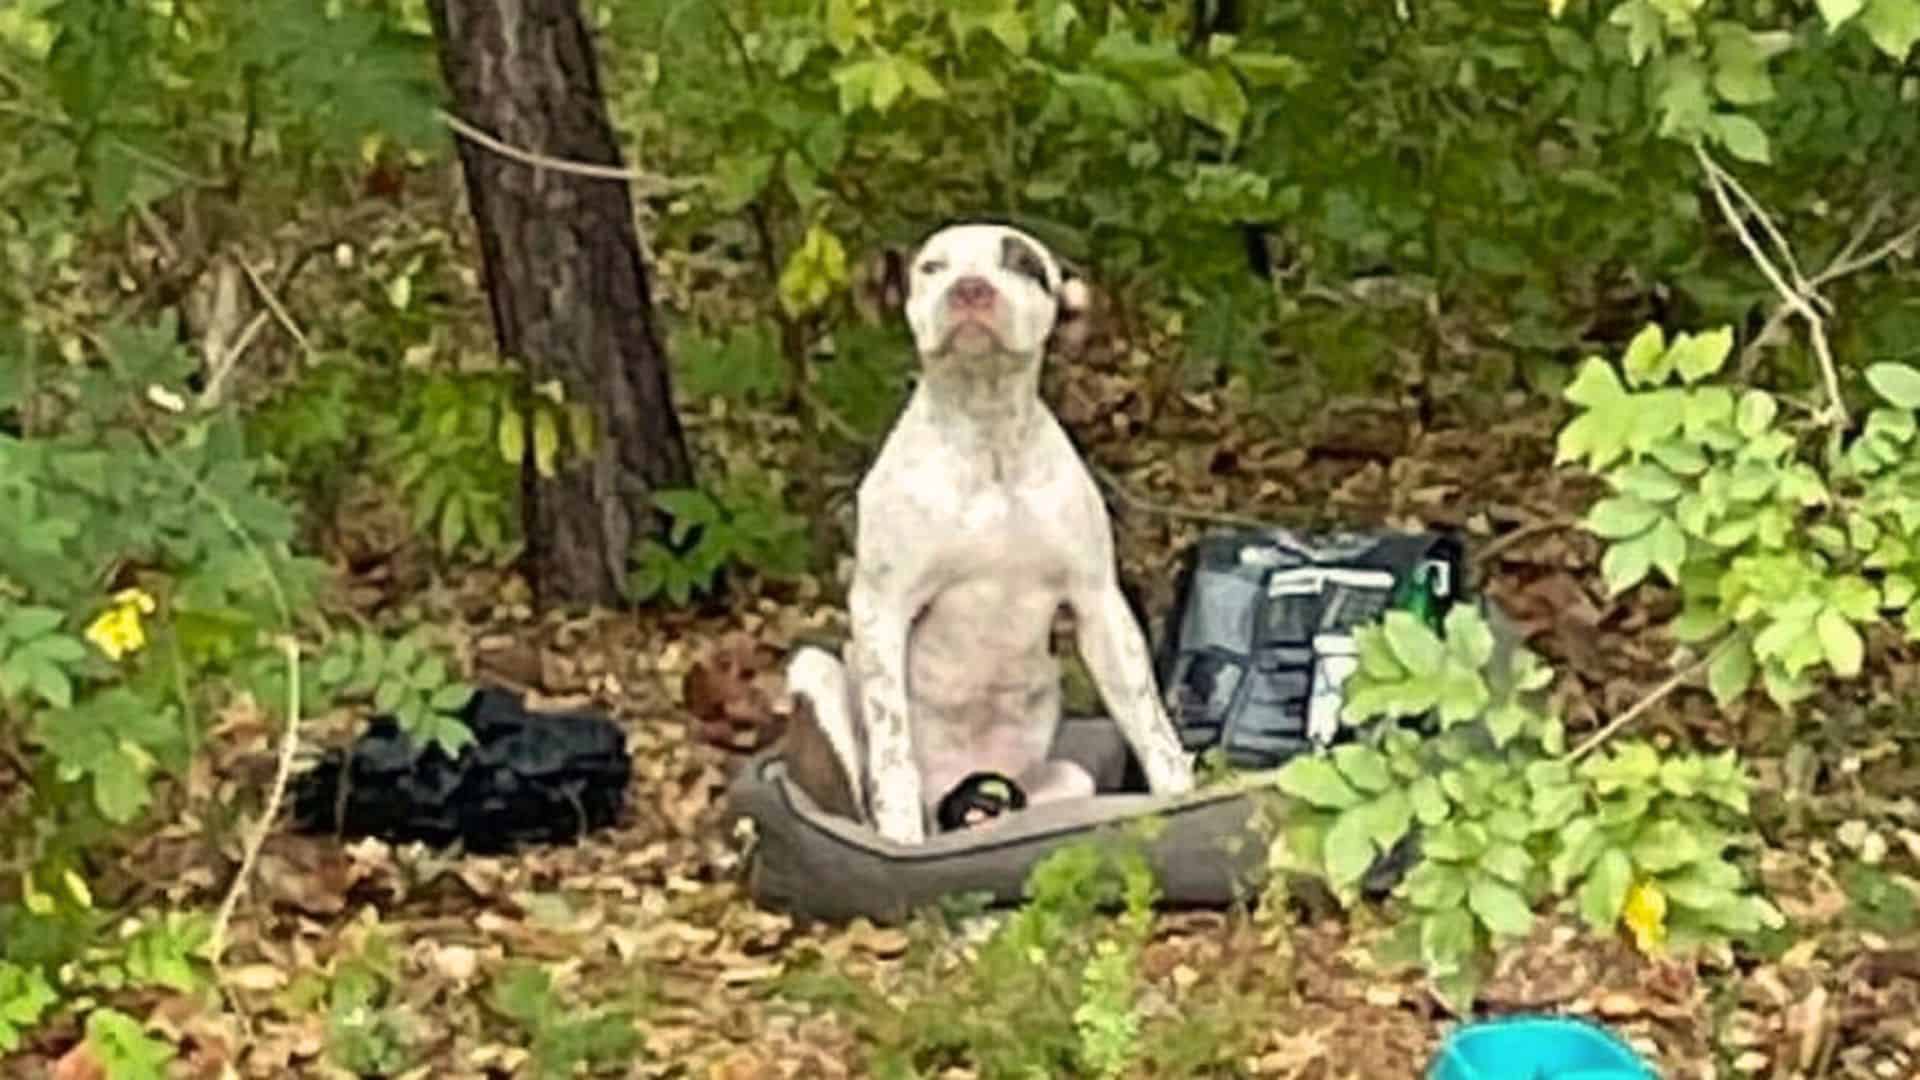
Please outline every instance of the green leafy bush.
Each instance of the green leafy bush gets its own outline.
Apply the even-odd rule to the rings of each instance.
[[[791,1000],[832,1006],[856,1028],[873,1053],[872,1067],[881,1076],[914,1076],[949,1065],[969,1065],[987,1080],[1020,1080],[1037,1075],[1118,1076],[1139,1063],[1154,1040],[1140,1002],[1136,965],[1152,929],[1157,886],[1141,848],[1121,839],[1110,843],[1082,842],[1064,846],[1037,863],[1028,879],[1026,904],[1004,918],[961,974],[946,971],[935,956],[941,935],[925,923],[918,953],[909,958],[910,995],[890,995],[837,974],[803,968],[783,979],[782,995]],[[1111,909],[1119,912],[1111,923],[1099,916]]]
[[[1441,733],[1430,741],[1402,728],[1288,765],[1280,787],[1316,809],[1288,834],[1284,855],[1322,873],[1348,899],[1370,865],[1419,822],[1422,860],[1400,890],[1419,917],[1421,956],[1441,992],[1459,1008],[1471,1000],[1485,944],[1526,935],[1541,902],[1572,897],[1589,926],[1607,933],[1629,925],[1644,949],[1717,947],[1780,922],[1771,906],[1746,891],[1743,872],[1726,855],[1743,844],[1749,782],[1732,754],[1661,753],[1643,742],[1626,742],[1580,760],[1595,741],[1566,754],[1560,721],[1529,699],[1552,678],[1525,650],[1497,666],[1493,638],[1476,614],[1463,607],[1450,614],[1443,637],[1401,612],[1358,635],[1361,667],[1345,690],[1348,721],[1431,715]],[[1578,410],[1559,435],[1558,458],[1598,471],[1613,491],[1591,507],[1584,525],[1608,543],[1601,570],[1614,594],[1657,576],[1678,592],[1683,607],[1669,628],[1723,707],[1759,684],[1784,709],[1816,692],[1818,671],[1853,679],[1863,670],[1867,633],[1897,615],[1914,638],[1914,537],[1920,534],[1920,509],[1911,496],[1920,370],[1888,361],[1868,367],[1865,380],[1882,400],[1854,435],[1833,429],[1829,412],[1789,420],[1772,393],[1715,382],[1732,349],[1729,329],[1667,337],[1653,326],[1634,337],[1618,364],[1591,357],[1566,391]]]
[[[1376,737],[1291,761],[1277,776],[1277,786],[1304,806],[1289,818],[1276,852],[1278,868],[1323,874],[1338,896],[1351,903],[1368,868],[1418,826],[1419,861],[1395,891],[1409,906],[1418,955],[1440,999],[1459,1011],[1469,1008],[1483,977],[1490,946],[1527,937],[1540,904],[1572,897],[1590,928],[1605,935],[1630,927],[1644,949],[1719,947],[1779,922],[1778,912],[1751,892],[1730,853],[1752,841],[1742,828],[1749,806],[1748,779],[1732,754],[1660,753],[1644,742],[1627,742],[1580,760],[1566,755],[1561,721],[1535,700],[1552,675],[1524,650],[1497,664],[1493,633],[1472,607],[1452,610],[1443,637],[1407,612],[1394,612],[1356,634],[1360,663],[1346,692],[1348,722],[1430,716],[1438,731],[1431,738],[1390,723]]]
[[[787,509],[781,498],[780,477],[739,471],[723,480],[713,493],[693,488],[656,492],[655,503],[673,518],[666,541],[650,538],[642,541],[628,585],[629,594],[642,601],[663,595],[676,604],[684,604],[696,593],[710,592],[730,566],[775,578],[790,577],[804,571],[808,554],[805,519]]]
[[[565,1003],[554,988],[551,976],[537,965],[517,964],[505,971],[493,987],[490,1003],[528,1037],[534,1073],[545,1080],[556,1080],[577,1075],[583,1066],[589,1075],[609,1074],[629,1066],[641,1041],[629,1014],[619,1010],[592,1009],[583,1013]]]
[[[1779,397],[1710,381],[1729,353],[1732,337],[1727,329],[1667,342],[1656,327],[1635,337],[1619,367],[1591,358],[1566,393],[1581,411],[1560,437],[1558,457],[1598,470],[1615,493],[1591,508],[1584,525],[1609,543],[1602,568],[1612,592],[1621,592],[1656,574],[1677,589],[1685,607],[1672,628],[1676,638],[1709,654],[1708,683],[1720,704],[1729,705],[1758,681],[1777,704],[1786,707],[1811,695],[1820,668],[1844,679],[1860,675],[1866,652],[1864,631],[1897,614],[1911,638],[1920,637],[1920,620],[1912,606],[1920,581],[1920,502],[1911,495],[1920,370],[1887,361],[1867,368],[1866,379],[1881,400],[1854,437],[1834,432],[1817,417],[1783,415]]]

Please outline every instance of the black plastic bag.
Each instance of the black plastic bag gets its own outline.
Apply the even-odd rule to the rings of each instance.
[[[418,841],[437,847],[459,842],[469,853],[502,853],[524,844],[574,843],[585,833],[614,824],[622,811],[632,768],[622,731],[605,717],[589,713],[532,713],[515,693],[485,688],[474,695],[462,713],[475,739],[452,758],[436,745],[420,746],[390,717],[377,717],[347,751],[330,750],[316,767],[294,779],[293,808],[296,829],[310,833],[337,833],[350,839],[371,836],[397,843]]]

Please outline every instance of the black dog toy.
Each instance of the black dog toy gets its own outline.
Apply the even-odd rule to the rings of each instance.
[[[982,771],[968,775],[940,800],[936,812],[937,821],[943,831],[962,829],[993,819],[1011,810],[1022,810],[1027,804],[1027,794],[1010,778],[1002,774]]]

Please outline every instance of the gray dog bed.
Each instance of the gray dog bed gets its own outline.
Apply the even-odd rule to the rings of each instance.
[[[776,747],[751,759],[736,777],[730,791],[730,814],[754,820],[757,839],[748,870],[748,888],[755,901],[771,909],[828,921],[844,921],[857,916],[892,924],[946,896],[986,893],[997,903],[1017,902],[1034,864],[1073,841],[1106,837],[1139,841],[1156,875],[1163,905],[1222,907],[1251,896],[1264,878],[1270,837],[1254,794],[1229,788],[1203,790],[1180,796],[1156,796],[1136,789],[1130,751],[1115,725],[1107,718],[1067,718],[1062,724],[1051,756],[1077,762],[1094,778],[1098,795],[1042,804],[1009,814],[986,826],[935,834],[922,845],[893,844],[868,827],[822,810],[787,777]]]

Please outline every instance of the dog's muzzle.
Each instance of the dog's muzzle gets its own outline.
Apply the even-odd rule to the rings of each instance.
[[[977,275],[970,275],[955,281],[948,289],[944,299],[946,323],[943,345],[950,348],[962,331],[975,330],[996,348],[1004,347],[1004,334],[999,320],[1002,313],[999,293],[989,281]]]

